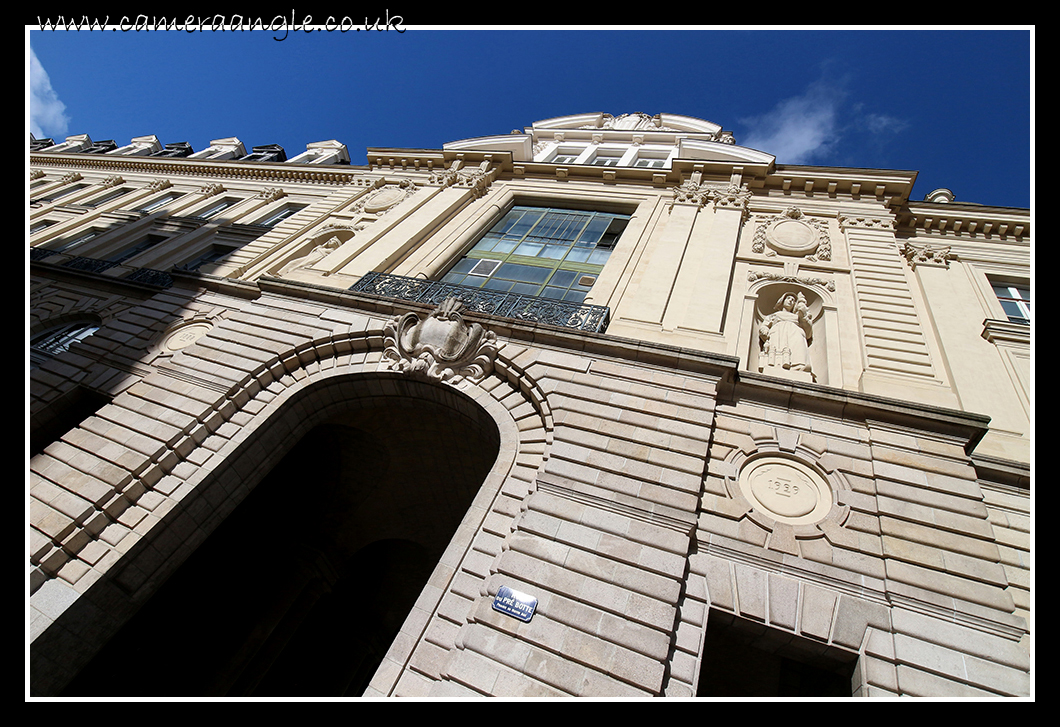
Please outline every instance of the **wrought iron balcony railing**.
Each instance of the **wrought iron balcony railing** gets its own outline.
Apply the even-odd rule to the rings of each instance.
[[[39,261],[48,260],[49,264],[54,264],[65,268],[98,274],[105,274],[109,277],[119,278],[131,282],[137,282],[165,288],[173,284],[172,276],[167,272],[146,268],[139,268],[105,260],[83,257],[44,248],[30,248],[30,261]]]
[[[580,304],[543,297],[509,293],[429,280],[372,272],[366,275],[351,287],[350,291],[409,301],[438,305],[450,297],[459,298],[468,312],[482,314],[569,328],[589,332],[604,332],[609,324],[609,307]]]

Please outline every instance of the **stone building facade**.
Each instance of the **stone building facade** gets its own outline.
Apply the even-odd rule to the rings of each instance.
[[[682,116],[596,113],[545,120],[509,134],[457,141],[436,150],[369,148],[365,167],[352,165],[342,143],[321,141],[289,160],[284,149],[220,138],[203,151],[142,136],[125,146],[79,137],[31,141],[29,195],[30,682],[32,695],[529,697],[854,696],[1025,696],[1031,693],[1030,486],[1031,482],[1030,211],[962,203],[945,189],[912,201],[913,171],[780,165],[711,122]]]

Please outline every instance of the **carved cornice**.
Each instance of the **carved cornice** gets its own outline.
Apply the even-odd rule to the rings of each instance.
[[[344,186],[357,183],[365,169],[347,166],[318,166],[301,164],[194,160],[188,159],[129,157],[94,154],[61,154],[39,155],[31,154],[30,164],[51,167],[69,167],[81,169],[159,175],[213,177],[254,181],[292,183],[307,183]]]
[[[912,203],[900,212],[898,228],[902,231],[912,231],[970,238],[1011,237],[1021,240],[1030,236],[1030,220],[1029,211],[1021,209],[959,204],[951,202],[935,204],[922,203],[916,204]]]
[[[113,175],[108,177],[99,184],[104,188],[110,188],[122,184],[125,180],[119,175]]]

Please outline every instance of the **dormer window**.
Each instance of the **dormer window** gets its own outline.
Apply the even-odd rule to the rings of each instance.
[[[595,166],[618,166],[621,160],[621,154],[614,152],[598,152],[590,163]]]
[[[634,166],[640,168],[666,168],[666,159],[662,158],[640,157],[634,161]]]

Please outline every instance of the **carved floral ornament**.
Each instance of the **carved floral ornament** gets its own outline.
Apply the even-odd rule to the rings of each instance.
[[[752,196],[751,192],[736,184],[716,185],[700,183],[696,177],[685,181],[673,189],[673,198],[671,205],[678,203],[696,204],[701,206],[712,200],[717,208],[732,208],[746,211],[747,205]]]
[[[917,245],[906,242],[902,251],[904,256],[914,270],[917,265],[928,265],[949,268],[949,260],[956,258],[949,246]]]
[[[412,312],[393,317],[384,327],[384,350],[382,363],[384,368],[403,373],[422,380],[458,385],[461,381],[479,382],[492,372],[498,346],[496,334],[483,328],[480,324],[466,322],[462,316],[463,305],[458,298],[450,297],[425,319]]]
[[[476,167],[469,169],[462,169],[463,163],[460,159],[453,161],[449,168],[441,172],[433,172],[428,179],[429,183],[447,187],[454,186],[472,189],[478,195],[484,194],[495,176],[491,173],[489,160],[484,160]]]
[[[836,288],[834,280],[812,277],[797,276],[771,272],[751,271],[748,274],[748,281],[752,283],[761,280],[776,282],[788,282],[808,286],[808,287],[815,286],[834,292]]]

